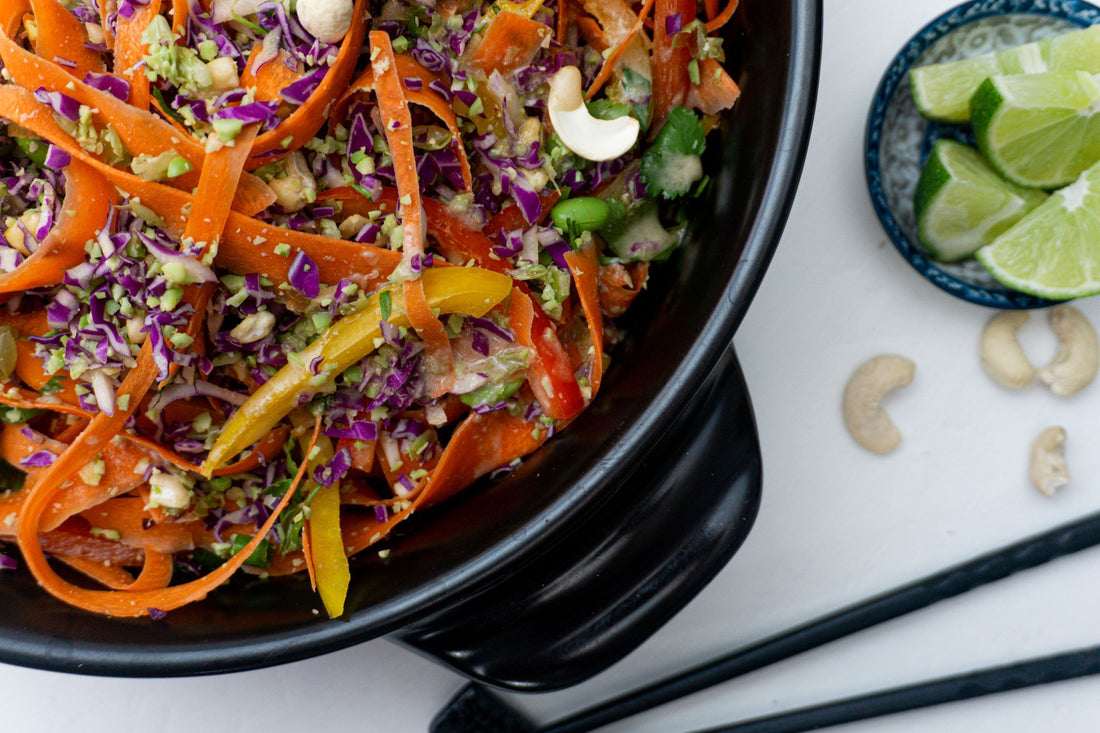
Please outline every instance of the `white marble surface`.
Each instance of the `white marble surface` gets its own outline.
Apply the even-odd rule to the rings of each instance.
[[[1065,401],[1039,388],[1008,394],[982,374],[976,356],[977,337],[988,312],[945,295],[921,279],[891,248],[872,213],[863,179],[861,149],[865,114],[880,73],[913,31],[953,4],[950,0],[826,0],[825,44],[817,118],[802,184],[781,247],[735,342],[750,384],[763,443],[766,479],[760,517],[744,548],[702,594],[646,644],[611,670],[576,688],[545,696],[508,696],[535,718],[544,721],[1006,542],[1100,509],[1099,385]],[[272,669],[210,678],[126,681],[78,677],[0,666],[0,704],[7,729],[17,731],[153,729],[169,733],[206,729],[423,731],[438,708],[464,683],[459,677],[383,640],[323,657]],[[618,731],[683,731],[771,713],[850,694],[1100,642],[1100,551],[1087,551],[874,629],[609,728]],[[1100,678],[1063,683],[845,726],[842,731],[1094,731],[1100,710]],[[881,351],[903,353],[918,363],[914,385],[890,399],[890,410],[906,438],[900,450],[885,458],[869,455],[850,442],[839,420],[839,393],[855,364]],[[1026,483],[1027,446],[1042,426],[1065,425],[1073,483],[1050,501]],[[1021,338],[1035,363],[1047,360],[1055,345],[1042,315],[1026,326]],[[1100,300],[1079,304],[1100,325]]]

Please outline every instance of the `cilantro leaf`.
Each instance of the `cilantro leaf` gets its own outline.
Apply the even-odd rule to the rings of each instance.
[[[631,106],[621,103],[617,103],[607,99],[598,99],[586,102],[586,106],[590,114],[594,117],[598,119],[608,120],[626,116],[630,114],[631,110]]]
[[[670,151],[682,154],[701,155],[705,147],[705,136],[702,125],[694,112],[682,106],[677,106],[670,111],[666,123],[657,136],[653,148],[663,151]]]
[[[701,124],[695,113],[684,107],[675,107],[670,112],[667,120],[651,146],[645,153],[642,160],[641,177],[650,193],[660,195],[667,199],[677,198],[690,193],[693,184],[702,177],[701,155],[705,148],[705,135]]]

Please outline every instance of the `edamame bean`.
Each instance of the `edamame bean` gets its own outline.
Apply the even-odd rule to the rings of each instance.
[[[604,225],[611,215],[610,207],[604,200],[594,197],[578,197],[561,201],[554,206],[551,212],[551,217],[555,225],[565,231],[577,233],[595,230]]]

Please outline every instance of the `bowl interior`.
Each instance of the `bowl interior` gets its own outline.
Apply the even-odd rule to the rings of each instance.
[[[248,580],[223,587],[202,602],[170,613],[165,621],[105,619],[74,610],[43,594],[22,571],[5,579],[4,603],[0,605],[0,659],[10,663],[94,674],[163,675],[229,671],[272,664],[321,653],[391,631],[503,578],[561,536],[571,520],[603,503],[645,451],[651,435],[660,434],[716,364],[748,304],[774,248],[792,198],[808,134],[817,61],[813,39],[817,36],[816,0],[744,1],[728,32],[727,59],[744,95],[709,146],[707,168],[715,184],[694,207],[692,240],[671,262],[656,268],[648,291],[624,324],[631,334],[615,352],[598,401],[584,415],[507,477],[475,486],[436,510],[423,513],[387,543],[392,553],[384,562],[373,553],[355,560],[346,618],[328,621],[306,579]]]
[[[922,118],[913,102],[908,79],[910,68],[973,57],[1052,36],[1100,21],[1100,10],[1085,2],[1037,3],[1030,0],[978,0],[961,5],[936,19],[914,36],[893,60],[877,90],[868,119],[865,164],[872,201],[886,231],[901,254],[919,272],[941,289],[971,302],[1003,309],[1035,308],[1053,304],[1049,300],[1013,291],[999,284],[973,257],[956,263],[934,262],[919,241],[913,203],[921,168],[936,139],[947,138],[973,145],[973,136],[968,126],[935,123]]]

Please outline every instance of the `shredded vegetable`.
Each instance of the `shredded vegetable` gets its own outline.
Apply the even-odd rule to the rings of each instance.
[[[644,288],[651,262],[671,256],[687,227],[682,205],[707,187],[701,155],[718,115],[735,104],[740,90],[725,68],[720,30],[736,12],[737,0],[541,0],[452,3],[352,0],[319,15],[315,0],[0,0],[0,572],[25,566],[48,594],[91,613],[163,619],[241,573],[273,576],[307,571],[329,616],[350,613],[351,555],[387,557],[393,528],[488,476],[510,471],[595,400],[620,331],[614,323]],[[590,160],[568,147],[551,123],[551,80],[566,66],[580,70],[584,110],[553,118],[582,126]],[[638,140],[601,155],[602,136],[629,115]]]

